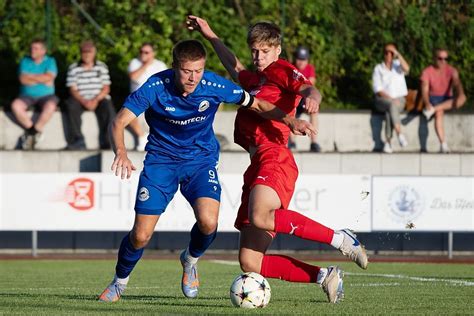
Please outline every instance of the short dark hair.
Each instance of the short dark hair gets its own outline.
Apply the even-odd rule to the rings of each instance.
[[[281,35],[281,31],[279,27],[275,24],[270,22],[257,22],[249,28],[247,38],[247,42],[249,46],[253,45],[255,43],[262,43],[266,44],[270,46],[277,46],[281,45],[282,38]]]
[[[172,54],[173,54],[173,66],[177,66],[187,61],[196,61],[202,59],[206,59],[207,54],[204,45],[200,41],[192,39],[187,40],[183,40],[179,42],[174,46]]]
[[[31,41],[30,45],[37,44],[39,44],[44,45],[42,46],[46,48],[46,43],[44,39],[40,38],[35,38]]]

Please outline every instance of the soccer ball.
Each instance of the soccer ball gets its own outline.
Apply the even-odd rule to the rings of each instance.
[[[236,277],[231,286],[230,291],[230,298],[233,305],[237,307],[248,308],[262,308],[267,306],[271,297],[271,289],[267,280],[260,274],[252,272],[247,272]]]

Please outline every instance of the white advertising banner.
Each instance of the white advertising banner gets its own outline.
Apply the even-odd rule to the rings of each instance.
[[[474,231],[474,177],[391,177],[373,176],[373,216],[372,231],[400,231],[414,229],[418,231]]]
[[[135,196],[137,188],[138,173],[129,180],[121,180],[112,174],[92,173],[75,173],[67,174],[52,173],[48,174],[0,174],[0,230],[81,231],[129,231],[133,225]],[[371,178],[367,175],[301,175],[298,180],[295,192],[290,208],[335,229],[348,227],[358,231],[370,231],[370,200],[369,191]],[[219,231],[236,231],[233,226],[241,195],[242,174],[220,174],[222,190],[219,224]],[[195,221],[192,209],[182,195],[178,192],[158,222],[157,231],[189,231]]]
[[[371,175],[322,175],[314,174],[312,175],[300,175],[296,184],[296,188],[291,202],[289,208],[317,221],[331,228],[335,229],[350,228],[357,232],[369,232],[371,229],[371,200],[370,195]]]
[[[2,186],[0,198],[0,230],[90,231],[129,231],[133,225],[135,196],[138,182],[138,174],[134,174],[130,180],[121,180],[112,174],[90,173],[60,174],[56,173],[49,174],[0,174]],[[192,209],[182,195],[178,191],[165,212],[161,217],[157,226],[157,230],[166,231],[189,231],[195,221]],[[226,175],[221,180],[222,189],[221,208],[222,220],[219,225],[221,231],[227,231],[234,230],[233,225],[234,214],[231,210],[238,206],[240,199],[241,175]]]

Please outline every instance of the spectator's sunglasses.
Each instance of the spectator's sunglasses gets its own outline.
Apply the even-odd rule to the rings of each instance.
[[[447,61],[448,60],[448,56],[444,57],[445,56],[437,56],[437,60],[441,61],[445,60],[443,61]]]

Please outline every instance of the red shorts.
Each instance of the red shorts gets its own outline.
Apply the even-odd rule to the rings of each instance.
[[[298,170],[291,151],[285,146],[264,146],[259,148],[252,158],[250,165],[244,174],[244,184],[242,188],[241,204],[234,225],[239,231],[242,227],[250,224],[248,216],[249,210],[248,211],[250,193],[254,186],[258,184],[264,185],[270,187],[275,190],[279,197],[281,202],[281,208],[287,209],[295,189],[295,185],[298,175]]]

